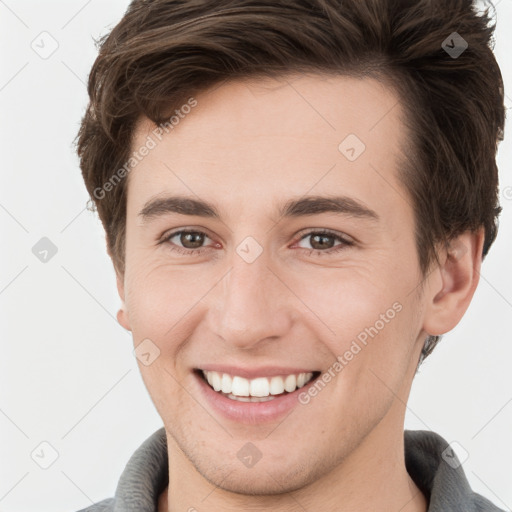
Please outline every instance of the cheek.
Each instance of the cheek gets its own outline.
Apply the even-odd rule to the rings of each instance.
[[[374,278],[373,272],[353,266],[351,268],[335,269],[313,269],[306,273],[293,276],[289,276],[290,287],[301,301],[310,309],[310,313],[302,318],[311,317],[313,313],[317,320],[317,324],[323,326],[323,335],[324,339],[345,340],[355,338],[368,327],[373,326],[377,321],[379,330],[382,330],[380,317],[391,309],[388,316],[394,318],[395,312],[392,308],[399,295],[395,289],[391,289],[386,282]]]
[[[174,266],[150,262],[149,259],[137,266],[133,265],[127,270],[126,283],[126,303],[135,347],[146,342],[150,354],[159,354],[147,365],[140,359],[138,364],[143,381],[161,417],[168,417],[170,409],[181,412],[184,418],[188,418],[187,411],[193,406],[182,392],[180,384],[188,371],[183,361],[181,349],[187,342],[197,324],[197,315],[200,308],[199,302],[212,286],[206,280],[198,278],[197,272],[192,269],[181,269]]]
[[[145,338],[149,338],[159,345],[161,350],[172,351],[174,346],[173,341],[183,339],[187,334],[183,331],[200,308],[201,299],[208,294],[215,282],[215,277],[211,273],[199,272],[195,267],[178,267],[174,265],[146,262],[138,267],[132,266],[133,271],[127,273],[126,286],[126,304],[135,343]]]
[[[335,361],[338,357],[345,369],[350,370],[344,379],[352,381],[360,378],[360,374],[368,375],[369,369],[382,376],[402,375],[410,361],[410,356],[421,327],[419,310],[420,306],[415,293],[411,293],[417,283],[415,267],[404,262],[400,266],[401,272],[389,270],[395,263],[387,263],[381,267],[365,268],[354,266],[344,269],[321,269],[315,272],[310,272],[307,280],[296,275],[290,286],[311,310],[302,316],[315,331],[321,342],[327,346]]]

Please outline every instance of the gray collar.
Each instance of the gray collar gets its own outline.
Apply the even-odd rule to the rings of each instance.
[[[428,512],[504,512],[482,496],[472,491],[457,456],[442,437],[433,432],[421,430],[405,430],[404,437],[406,469],[418,487],[425,495],[429,501]],[[115,512],[156,512],[159,497],[168,483],[168,457],[165,430],[163,426],[151,435],[134,453],[127,464],[121,476],[116,490],[115,499],[105,500],[105,508],[94,510],[111,510]]]

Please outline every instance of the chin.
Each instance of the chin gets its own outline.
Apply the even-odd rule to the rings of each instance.
[[[269,464],[269,467],[245,469],[217,470],[213,475],[208,472],[203,472],[200,468],[196,468],[206,480],[213,485],[225,491],[242,495],[265,496],[274,496],[289,493],[303,488],[316,479],[315,474],[305,468],[298,469],[294,468],[290,471],[291,468]]]

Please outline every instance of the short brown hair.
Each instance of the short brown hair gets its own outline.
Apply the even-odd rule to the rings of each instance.
[[[503,139],[505,113],[501,72],[492,51],[494,29],[488,9],[480,14],[469,0],[133,0],[118,25],[99,42],[99,54],[90,73],[88,87],[90,102],[78,133],[77,147],[83,178],[106,231],[107,245],[117,271],[124,272],[124,246],[126,215],[126,180],[122,180],[99,198],[97,193],[128,160],[135,125],[142,114],[157,124],[165,121],[166,115],[194,95],[226,80],[250,77],[276,77],[294,73],[327,73],[376,78],[391,85],[401,99],[406,112],[410,139],[400,177],[410,196],[415,215],[417,247],[421,269],[425,273],[435,256],[435,245],[469,230],[485,227],[484,257],[496,237],[498,213],[498,173],[495,159],[498,141]],[[461,44],[468,44],[462,54],[456,56],[448,49],[463,50]]]

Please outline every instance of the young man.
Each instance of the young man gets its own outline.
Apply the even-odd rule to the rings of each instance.
[[[497,197],[496,146],[503,135],[504,113],[501,73],[489,46],[493,30],[487,14],[477,15],[469,1],[323,0],[182,0],[134,0],[121,21],[103,41],[89,80],[90,104],[80,130],[78,148],[84,180],[105,228],[122,304],[117,320],[132,332],[142,377],[164,424],[129,460],[114,497],[92,506],[87,511],[350,511],[498,511],[488,500],[471,491],[458,458],[443,437],[428,431],[403,431],[406,404],[417,366],[432,350],[441,335],[455,327],[467,309],[477,285],[481,261],[496,237]]]

